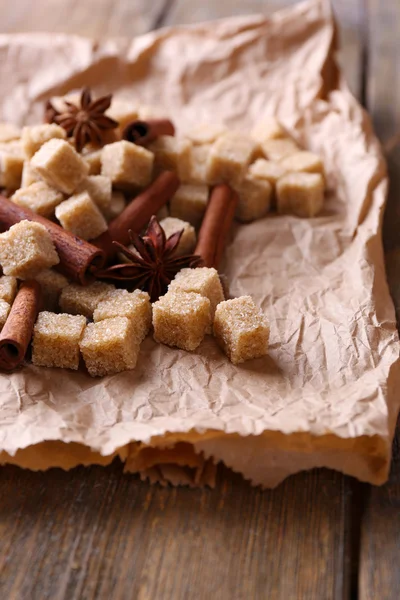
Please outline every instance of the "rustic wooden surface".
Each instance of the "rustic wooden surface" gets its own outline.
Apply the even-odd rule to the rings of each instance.
[[[250,488],[239,476],[220,468],[216,490],[159,489],[140,482],[136,476],[123,475],[121,464],[116,461],[109,467],[78,468],[68,473],[55,469],[45,473],[34,473],[10,467],[0,469],[0,600],[153,599],[196,600],[205,598],[278,600],[397,599],[400,593],[400,457],[398,440],[390,480],[383,488],[372,488],[325,469],[292,476],[274,492]],[[95,36],[136,35],[161,26],[257,12],[268,13],[296,0],[221,0],[214,2],[195,0],[0,0],[0,32],[51,31]],[[398,0],[332,0],[341,28],[341,61],[352,90],[370,110],[380,138],[387,142],[400,126],[400,73],[396,54],[400,29],[400,6]],[[388,158],[392,183],[384,229],[391,288],[400,315],[400,150],[393,150]]]

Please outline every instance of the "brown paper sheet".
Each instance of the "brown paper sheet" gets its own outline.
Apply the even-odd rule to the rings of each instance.
[[[369,119],[346,88],[334,61],[334,25],[327,1],[312,0],[271,17],[243,17],[197,26],[166,29],[131,40],[112,40],[99,43],[82,38],[48,34],[0,36],[1,118],[20,123],[40,120],[44,99],[89,84],[97,93],[112,91],[121,97],[160,107],[176,121],[180,131],[200,121],[219,121],[244,130],[265,114],[276,114],[301,144],[324,156],[329,192],[323,215],[313,220],[272,216],[249,225],[237,226],[226,254],[224,269],[234,295],[252,294],[272,322],[270,357],[233,367],[209,336],[195,353],[185,353],[145,340],[136,370],[98,380],[82,374],[27,366],[17,373],[0,376],[0,461],[36,469],[94,463],[107,464],[118,454],[129,468],[152,480],[192,483],[205,459],[193,460],[194,453],[223,462],[254,483],[272,487],[292,472],[325,465],[378,484],[387,478],[392,438],[400,400],[396,390],[399,349],[394,312],[385,277],[380,227],[387,189],[386,167]],[[184,442],[187,462],[164,463],[162,448],[173,448],[179,442]],[[145,464],[143,454],[149,444],[158,447],[159,457]],[[191,468],[190,482],[184,479]]]

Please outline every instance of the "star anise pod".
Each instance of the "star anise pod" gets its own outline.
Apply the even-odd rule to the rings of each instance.
[[[101,97],[96,100],[92,101],[91,93],[89,88],[84,88],[81,94],[80,102],[79,106],[65,100],[66,109],[63,113],[56,110],[49,100],[45,107],[45,119],[49,122],[53,122],[58,124],[66,130],[68,136],[72,136],[74,138],[77,151],[80,152],[85,145],[91,142],[95,143],[99,145],[103,145],[103,137],[105,131],[118,127],[118,122],[105,115],[105,111],[110,107],[112,98],[111,94]]]
[[[133,287],[148,291],[152,302],[156,301],[160,296],[166,293],[169,284],[175,276],[182,268],[202,266],[203,262],[201,256],[191,255],[176,256],[175,251],[181,238],[183,230],[175,233],[167,239],[164,231],[158,222],[156,217],[152,216],[145,235],[141,236],[131,231],[129,233],[131,241],[135,249],[136,254],[118,242],[114,242],[122,253],[128,258],[129,263],[118,264],[102,270],[97,270],[95,274],[97,278],[131,282]]]

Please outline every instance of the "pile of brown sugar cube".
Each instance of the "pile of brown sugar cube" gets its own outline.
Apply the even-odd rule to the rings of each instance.
[[[250,134],[230,130],[220,125],[202,124],[179,136],[160,136],[145,148],[122,138],[122,131],[127,124],[136,119],[144,120],[152,116],[151,109],[121,100],[113,100],[107,114],[120,124],[100,146],[89,142],[79,153],[63,127],[54,123],[28,126],[21,130],[11,124],[0,124],[0,185],[14,203],[58,223],[65,229],[85,240],[93,240],[108,230],[108,223],[124,210],[128,199],[145,188],[164,170],[176,171],[181,183],[175,194],[157,216],[167,238],[177,231],[183,231],[176,253],[183,255],[194,251],[197,234],[207,207],[211,187],[221,182],[228,183],[239,196],[236,218],[243,223],[266,217],[274,205],[278,214],[292,214],[299,217],[314,217],[322,210],[326,181],[322,161],[316,154],[301,149],[274,118],[269,117],[254,126]],[[55,270],[60,260],[49,233],[41,223],[21,221],[0,236],[0,262],[3,272],[0,282],[0,325],[4,325],[18,287],[18,280],[35,279],[40,283],[44,298],[44,310],[40,312],[34,329],[32,349],[33,365],[78,369],[82,357],[91,376],[101,376],[135,368],[143,338],[153,329],[155,341],[191,352],[198,347],[206,334],[213,333],[218,343],[233,363],[266,355],[268,348],[269,326],[266,318],[249,296],[225,300],[218,272],[212,268],[182,269],[170,284],[167,293],[152,304],[146,290],[129,291],[98,280],[85,286],[71,282]],[[67,100],[72,103],[79,103],[79,95],[70,94]],[[62,107],[65,98],[53,98],[54,106]]]

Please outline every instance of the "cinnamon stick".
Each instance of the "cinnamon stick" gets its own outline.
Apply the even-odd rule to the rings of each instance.
[[[194,253],[202,258],[206,267],[213,267],[218,269],[233,221],[238,200],[237,194],[227,184],[221,184],[214,187],[211,194],[203,220],[198,236],[198,241]]]
[[[130,123],[126,126],[123,132],[123,139],[143,146],[155,140],[159,136],[164,135],[175,136],[175,128],[172,122],[167,119],[151,119],[146,121],[137,120]]]
[[[129,230],[139,233],[148,223],[152,215],[156,214],[161,207],[171,198],[179,187],[180,181],[175,173],[168,171],[164,171],[158,177],[150,186],[131,201],[121,214],[112,221],[110,223],[107,231],[93,241],[95,245],[103,250],[108,260],[117,254],[118,249],[113,243],[114,240],[124,245],[130,244]]]
[[[49,233],[55,246],[60,259],[60,263],[56,268],[68,277],[73,279],[83,285],[87,284],[91,277],[91,269],[103,266],[104,262],[104,253],[97,247],[68,232],[58,225],[26,208],[20,207],[0,194],[0,230],[5,231],[15,224],[23,220],[35,221],[44,225]]]
[[[0,334],[0,369],[7,371],[11,371],[20,365],[24,359],[27,349],[32,337],[33,329],[40,307],[41,295],[41,288],[37,281],[27,281],[22,283],[11,308],[9,315],[3,328]]]

